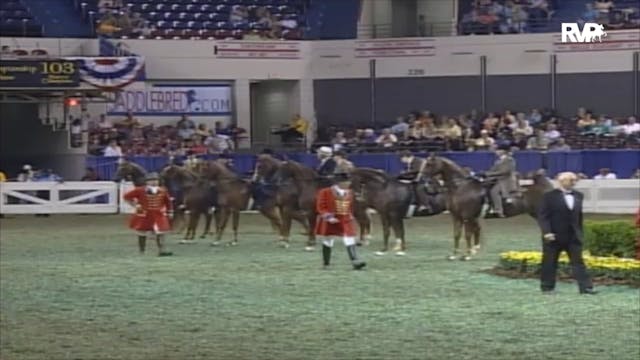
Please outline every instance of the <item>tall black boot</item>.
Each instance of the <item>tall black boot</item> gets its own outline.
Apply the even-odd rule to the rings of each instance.
[[[139,250],[140,254],[144,254],[146,245],[146,236],[138,236],[138,240]]]
[[[329,267],[330,263],[331,255],[332,248],[324,244],[323,243],[322,248],[323,264],[325,269]]]
[[[174,254],[171,252],[166,250],[165,247],[164,240],[164,236],[162,235],[160,235],[156,237],[156,238],[158,249],[158,255],[161,256],[171,256]]]
[[[356,250],[356,245],[351,245],[346,247],[349,257],[355,270],[360,270],[366,266],[366,262],[358,258]]]

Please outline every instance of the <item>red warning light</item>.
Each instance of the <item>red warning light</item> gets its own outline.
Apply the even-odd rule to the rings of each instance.
[[[74,98],[68,98],[67,101],[67,105],[70,106],[77,106],[79,103],[78,99]]]

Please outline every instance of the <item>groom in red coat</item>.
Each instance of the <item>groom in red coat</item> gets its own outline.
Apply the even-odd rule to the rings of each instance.
[[[130,220],[129,227],[138,232],[139,252],[144,254],[146,243],[147,234],[151,234],[156,236],[159,256],[170,256],[174,253],[165,250],[164,234],[170,230],[170,224],[169,217],[172,216],[172,202],[166,188],[159,186],[159,177],[157,173],[150,173],[145,177],[146,185],[135,188],[124,195],[124,200],[136,209]]]
[[[328,188],[321,189],[317,194],[316,201],[316,207],[318,215],[315,230],[316,235],[320,236],[322,240],[323,263],[325,270],[330,265],[331,253],[335,238],[341,237],[345,245],[350,259],[355,270],[359,270],[365,267],[366,263],[357,257],[355,236],[356,234],[353,213],[353,193],[350,187],[351,183],[348,174],[344,173],[337,173],[334,178],[336,184]]]

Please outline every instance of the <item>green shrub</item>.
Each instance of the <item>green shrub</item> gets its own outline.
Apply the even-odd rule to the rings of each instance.
[[[633,224],[629,221],[586,221],[584,225],[584,249],[596,256],[612,256],[630,258],[635,258],[636,234],[636,230]]]

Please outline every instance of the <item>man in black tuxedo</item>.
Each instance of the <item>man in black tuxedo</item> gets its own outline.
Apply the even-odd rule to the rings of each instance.
[[[580,294],[596,294],[582,257],[583,224],[582,206],[583,202],[583,194],[573,189],[578,179],[575,173],[565,172],[558,175],[559,188],[546,193],[539,208],[538,222],[543,234],[543,250],[541,276],[541,288],[544,294],[551,294],[554,289],[559,255],[563,250],[568,253],[574,277],[578,283]]]

